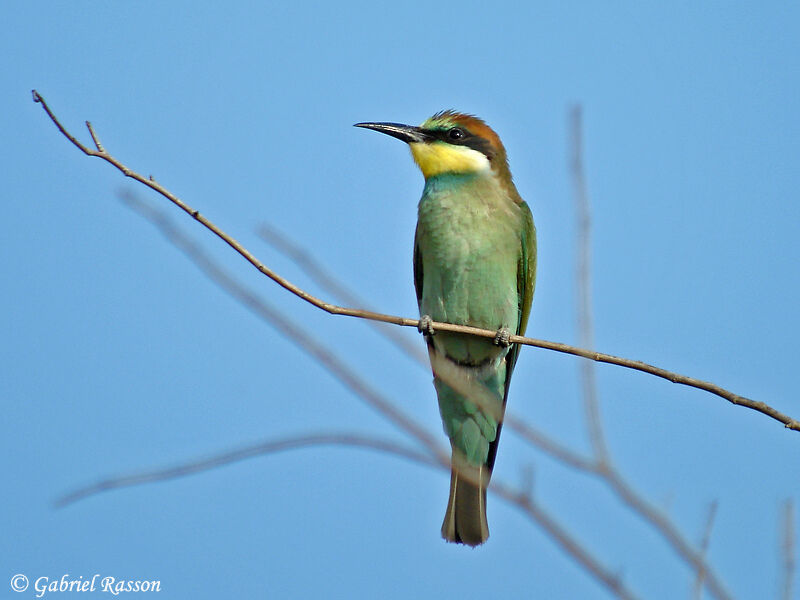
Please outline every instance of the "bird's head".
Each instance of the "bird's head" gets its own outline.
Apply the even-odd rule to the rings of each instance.
[[[505,148],[496,133],[482,120],[474,116],[447,110],[438,113],[426,120],[418,127],[395,123],[377,122],[358,123],[354,126],[375,130],[392,136],[408,143],[413,157],[426,179],[443,174],[493,173],[510,178]]]

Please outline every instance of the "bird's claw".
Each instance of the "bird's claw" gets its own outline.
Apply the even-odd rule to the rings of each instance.
[[[429,337],[434,335],[434,330],[432,325],[433,321],[429,315],[422,315],[419,320],[417,325],[418,331],[424,335],[424,336]]]
[[[509,329],[506,327],[501,327],[497,332],[495,337],[493,341],[494,344],[501,347],[506,348],[510,346],[510,338],[511,334]]]

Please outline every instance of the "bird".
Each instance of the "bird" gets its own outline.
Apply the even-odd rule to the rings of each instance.
[[[413,254],[414,283],[420,316],[419,328],[426,341],[442,423],[451,445],[451,474],[449,498],[440,534],[446,541],[474,547],[484,543],[489,536],[486,508],[486,492],[494,466],[511,377],[519,355],[520,345],[509,343],[511,334],[524,335],[529,318],[535,285],[537,258],[536,231],[531,211],[518,192],[512,178],[505,149],[498,135],[479,117],[447,109],[431,116],[418,127],[390,122],[362,122],[354,125],[389,135],[406,143],[426,182],[419,202]],[[496,330],[494,339],[467,334],[433,330],[433,321]]]

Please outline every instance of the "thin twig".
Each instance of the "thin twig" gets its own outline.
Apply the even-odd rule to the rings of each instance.
[[[489,488],[494,493],[516,506],[536,522],[572,556],[585,570],[589,572],[619,598],[634,598],[633,594],[626,588],[620,578],[606,569],[569,535],[566,530],[549,515],[544,510],[539,504],[534,501],[528,490],[516,491],[499,482],[493,481]]]
[[[286,450],[323,445],[340,445],[363,448],[402,457],[417,463],[440,467],[442,464],[427,454],[394,442],[355,433],[320,433],[292,436],[275,440],[269,440],[213,455],[206,458],[180,464],[172,467],[105,479],[93,484],[72,491],[57,499],[54,504],[59,508],[100,493],[121,488],[180,478],[258,456],[267,455]]]
[[[783,600],[792,600],[794,577],[796,561],[794,513],[794,507],[793,500],[790,498],[785,501],[783,515],[781,531],[782,531],[782,538],[781,551],[783,560],[782,571],[783,584],[782,587],[782,596]]]
[[[321,344],[309,333],[237,281],[220,267],[194,242],[184,235],[164,214],[139,200],[132,193],[122,192],[119,196],[128,206],[150,222],[175,246],[185,254],[214,282],[263,319],[273,325],[280,333],[314,358],[341,382],[402,430],[410,434],[434,456],[445,462],[449,461],[447,454],[429,432],[410,417],[403,413],[394,403],[372,387],[334,353]]]
[[[347,305],[365,307],[369,304],[327,271],[309,252],[267,223],[263,223],[258,230],[259,237],[291,260],[298,266],[314,281],[339,301]],[[396,329],[374,321],[369,321],[383,335],[389,339],[401,350],[421,364],[428,366],[428,355],[421,350],[422,345],[413,343]]]
[[[567,466],[592,474],[598,474],[598,467],[595,461],[572,450],[531,426],[524,421],[512,415],[506,415],[504,422],[504,427],[509,427],[524,440]]]
[[[572,175],[573,189],[578,225],[576,234],[577,250],[576,254],[577,304],[577,316],[580,345],[590,349],[594,347],[594,331],[591,296],[591,217],[587,187],[583,164],[583,139],[581,106],[574,106],[570,112],[571,146],[570,164]],[[609,460],[608,451],[603,431],[597,394],[595,366],[593,361],[581,360],[580,365],[584,404],[589,435],[594,455],[601,464]]]
[[[105,479],[94,484],[77,489],[59,498],[54,504],[59,508],[101,493],[121,488],[177,479],[252,458],[289,450],[324,445],[335,445],[372,450],[400,457],[422,465],[440,469],[450,468],[426,455],[399,444],[379,438],[344,432],[340,433],[325,433],[287,437],[275,440],[268,440],[234,450],[222,452],[205,458],[176,465],[171,467]],[[507,486],[492,483],[491,490],[510,504],[518,508],[540,526],[570,555],[601,583],[621,599],[631,600],[635,597],[622,582],[605,568],[541,507],[532,500],[529,494],[517,492]]]
[[[705,528],[700,542],[699,551],[700,556],[704,559],[709,547],[711,534],[718,505],[717,501],[713,500],[709,507]],[[694,591],[694,596],[696,600],[700,600],[702,597],[703,584],[707,571],[705,567],[697,569]]]
[[[618,497],[661,533],[677,553],[704,576],[698,578],[701,583],[706,579],[710,590],[718,599],[731,598],[715,574],[710,570],[702,551],[696,552],[677,527],[660,511],[641,496],[616,469],[605,441],[600,413],[594,363],[581,360],[582,389],[588,430],[595,460],[592,471],[611,487]],[[577,319],[581,345],[590,348],[594,345],[591,293],[591,216],[582,156],[583,149],[582,119],[580,106],[574,106],[570,113],[571,151],[570,160],[577,217],[578,215],[576,264],[577,292]]]
[[[40,104],[62,134],[86,155],[100,158],[111,164],[124,174],[159,193],[208,229],[232,248],[263,274],[294,295],[331,314],[349,316],[416,328],[419,320],[338,306],[323,301],[296,286],[267,267],[238,242],[201,214],[154,180],[143,176],[133,171],[104,150],[91,150],[81,143],[64,128],[39,93],[33,89],[33,99]],[[721,397],[736,405],[752,409],[780,422],[787,428],[800,432],[800,421],[786,415],[763,402],[752,400],[729,391],[715,384],[675,373],[643,362],[592,351],[556,342],[512,335],[509,342],[537,347],[644,372],[679,384],[697,388]],[[434,322],[432,327],[437,330],[474,335],[494,339],[496,331],[446,323]]]
[[[166,238],[183,252],[216,283],[273,325],[291,341],[297,343],[295,332],[301,328],[293,323],[275,323],[276,314],[251,291],[238,282],[211,259],[193,242],[187,238],[165,215],[135,198],[132,194],[123,194],[126,203],[158,228]],[[495,480],[488,489],[518,508],[545,530],[561,549],[619,598],[634,599],[634,594],[554,519],[545,509],[532,501],[530,489],[517,492]],[[66,498],[73,501],[116,487],[178,477],[260,454],[317,443],[350,443],[343,440],[341,434],[327,434],[327,440],[307,441],[311,438],[292,438],[278,442],[268,441],[257,445],[168,469],[107,480],[72,493]],[[366,384],[352,385],[350,381],[357,377],[342,362],[329,360],[333,353],[318,344],[319,348],[310,353],[317,358],[326,369],[346,383],[351,391],[369,403],[417,440],[424,448],[428,446],[417,431],[407,429],[414,423],[396,419],[394,408],[386,405],[391,402],[381,397],[379,402],[375,402]],[[423,464],[449,470],[451,466],[447,456],[440,451],[429,454],[414,451],[390,442],[364,438],[356,434],[355,439],[361,440],[354,445],[395,453]]]
[[[258,230],[259,237],[300,267],[309,277],[341,302],[350,306],[369,306],[366,302],[334,277],[310,254],[304,249],[267,223],[263,223]],[[413,343],[396,329],[385,324],[370,320],[369,323],[376,327],[382,335],[390,339],[392,343],[421,364],[428,365],[428,354],[421,351],[421,345]]]
[[[722,599],[731,599],[730,594],[705,560],[701,553],[694,549],[681,533],[663,512],[638,495],[628,483],[613,469],[604,474],[604,478],[618,496],[636,512],[657,528],[683,559],[688,562],[695,571],[703,570],[705,574],[705,584],[715,597]]]
[[[565,464],[578,470],[597,477],[607,485],[615,494],[625,504],[646,523],[653,527],[683,560],[696,572],[704,571],[707,584],[715,597],[720,598],[731,598],[729,593],[706,561],[702,553],[694,550],[675,524],[654,505],[639,494],[616,469],[612,468],[608,462],[602,463],[586,458],[546,438],[523,422],[515,420],[515,431],[523,438]],[[510,423],[510,417],[506,417],[506,423]]]

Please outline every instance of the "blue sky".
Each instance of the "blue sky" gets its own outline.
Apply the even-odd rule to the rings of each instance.
[[[167,598],[270,597],[479,597],[604,598],[608,594],[534,525],[497,497],[489,497],[490,541],[476,551],[445,544],[438,535],[448,487],[447,475],[383,455],[346,448],[303,449],[252,460],[179,480],[114,491],[54,511],[55,497],[103,477],[166,466],[258,441],[308,432],[354,430],[396,440],[404,438],[311,359],[213,284],[151,226],[118,202],[119,189],[132,190],[164,210],[228,269],[315,334],[443,441],[430,375],[360,322],[315,311],[267,281],[202,228],[97,159],[85,158],[59,135],[29,93],[36,87],[69,128],[88,142],[83,120],[91,119],[107,149],[131,167],[155,178],[224,228],[285,277],[322,294],[296,266],[259,240],[255,230],[265,221],[292,237],[381,312],[415,317],[410,252],[422,179],[401,142],[351,127],[358,120],[419,121],[450,106],[485,117],[506,143],[518,188],[533,210],[539,234],[539,275],[529,335],[575,343],[574,216],[567,160],[567,108],[584,106],[586,171],[593,212],[593,289],[597,348],[709,380],[799,417],[797,378],[800,151],[800,8],[789,3],[521,3],[489,8],[486,3],[340,3],[326,7],[253,3],[4,4],[0,110],[5,135],[0,365],[2,500],[1,586],[18,572],[31,578],[102,574],[124,579],[160,579]],[[711,564],[737,598],[777,597],[780,583],[780,516],[784,500],[800,501],[800,437],[765,417],[704,393],[614,367],[598,366],[599,393],[608,442],[618,468],[694,542],[700,538],[710,502],[719,504],[709,551]],[[642,598],[688,597],[694,576],[659,537],[597,481],[573,472],[505,432],[495,476],[515,485],[531,469],[536,499]],[[588,451],[576,359],[526,347],[516,370],[510,410],[575,450]]]

